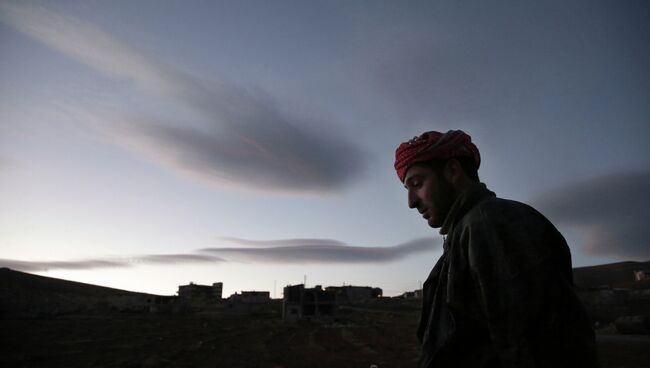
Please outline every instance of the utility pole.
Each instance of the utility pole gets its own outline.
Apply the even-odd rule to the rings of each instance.
[[[307,278],[307,276],[305,273],[304,277],[303,282],[304,287],[306,288],[307,286],[306,282]]]

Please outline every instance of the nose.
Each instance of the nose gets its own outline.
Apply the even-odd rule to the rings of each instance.
[[[416,194],[412,190],[408,190],[407,199],[409,208],[417,208],[419,204],[419,199]]]

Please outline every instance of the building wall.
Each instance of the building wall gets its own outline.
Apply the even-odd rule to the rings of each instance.
[[[191,283],[188,285],[183,285],[179,286],[178,293],[179,298],[187,300],[196,300],[200,299],[207,300],[220,300],[221,298],[222,283],[216,283],[211,286],[207,285],[200,285]]]
[[[382,289],[365,286],[331,286],[326,288],[326,290],[335,293],[336,297],[339,302],[352,302],[366,300],[381,297],[383,293]]]
[[[270,301],[270,292],[266,291],[242,291],[242,294],[235,294],[231,296],[232,301],[237,301],[245,303],[254,304],[265,303]]]
[[[650,270],[640,270],[638,271],[634,271],[635,280],[638,281],[646,280],[650,280]]]
[[[302,285],[289,286],[284,288],[283,313],[283,320],[288,321],[292,321],[304,318],[321,318],[335,315],[337,309],[336,294],[332,291],[324,290],[319,286],[309,289],[307,289]]]
[[[216,299],[220,300],[222,299],[223,291],[223,283],[221,282],[216,282],[218,283],[213,283],[213,287],[212,285],[213,291],[213,297]]]

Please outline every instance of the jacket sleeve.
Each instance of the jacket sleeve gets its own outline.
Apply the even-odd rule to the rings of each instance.
[[[557,315],[560,311],[554,305],[554,298],[560,297],[558,288],[568,287],[558,267],[554,247],[566,247],[566,243],[557,245],[557,239],[550,237],[544,220],[523,209],[491,213],[481,209],[466,229],[467,255],[478,304],[503,367],[559,367],[559,349],[554,347],[560,330]]]

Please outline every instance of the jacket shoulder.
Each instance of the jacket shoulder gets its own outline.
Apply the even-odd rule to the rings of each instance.
[[[463,223],[466,221],[470,223],[478,221],[487,222],[487,225],[497,225],[501,223],[528,223],[554,227],[547,218],[531,206],[521,202],[513,200],[495,197],[491,197],[481,201],[469,211],[463,219]]]
[[[570,252],[565,239],[552,223],[531,206],[517,201],[492,197],[480,202],[466,214],[459,231],[460,239],[465,239],[469,257],[482,262],[488,259],[499,259],[506,273],[515,274],[521,271],[521,267],[517,266],[508,271],[508,265],[528,265],[531,269],[547,260],[552,260],[553,265],[548,267],[561,271],[571,283],[572,277]]]

